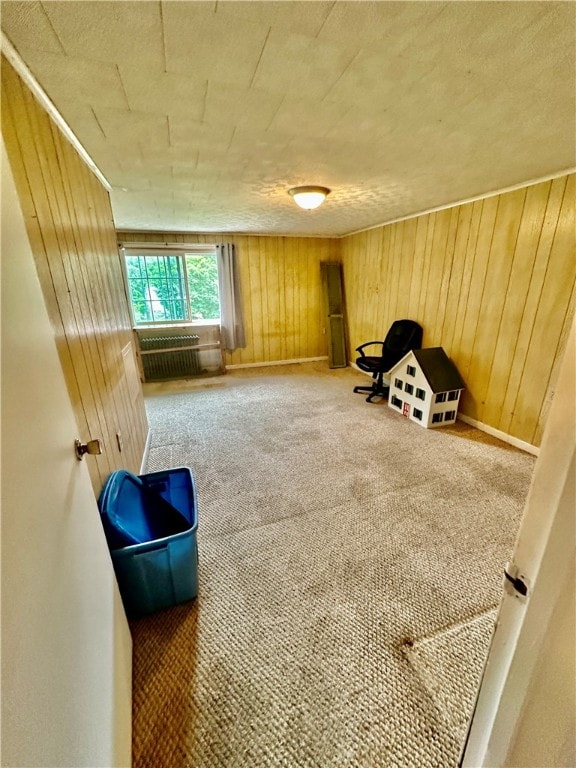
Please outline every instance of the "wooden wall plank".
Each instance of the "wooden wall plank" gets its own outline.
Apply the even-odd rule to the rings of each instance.
[[[499,338],[508,338],[509,329],[501,327],[503,308],[509,283],[510,274],[526,193],[524,188],[498,198],[498,207],[491,237],[481,295],[469,367],[466,375],[469,382],[467,389],[468,402],[473,401],[473,417],[483,421],[493,362],[495,346]],[[504,372],[499,372],[498,382],[505,378]]]
[[[531,442],[539,429],[539,417],[550,383],[550,376],[557,354],[557,343],[566,322],[566,314],[576,278],[576,263],[574,241],[576,229],[575,212],[576,207],[575,182],[576,177],[572,175],[568,179],[549,257],[545,276],[535,316],[535,320],[523,375],[518,392],[517,405],[511,427],[521,439]]]
[[[424,313],[420,321],[424,329],[426,346],[440,346],[440,333],[438,327],[438,306],[445,301],[442,295],[443,271],[449,233],[451,216],[450,209],[435,215],[435,222],[432,240],[432,253],[435,257],[431,259],[425,289],[425,298]]]
[[[489,392],[502,392],[502,398],[487,398],[482,415],[482,421],[500,425],[499,429],[508,429],[509,419],[504,423],[503,419],[508,392],[514,389],[514,371],[516,367],[523,368],[525,354],[518,349],[518,341],[538,244],[550,191],[551,183],[546,183],[527,188],[516,246],[513,254],[509,281],[506,288],[499,329],[494,347],[494,354],[488,387]]]
[[[562,177],[544,185],[549,192],[547,198],[541,202],[545,210],[543,224],[537,240],[528,286],[523,298],[522,316],[510,369],[510,375],[500,419],[500,428],[508,433],[512,428],[512,422],[516,415],[518,396],[530,348],[535,320],[541,297],[543,284],[548,267],[549,259],[567,183],[567,177]]]
[[[420,276],[420,285],[418,305],[418,309],[414,316],[408,319],[415,319],[424,329],[423,344],[427,345],[426,332],[424,325],[424,318],[426,303],[426,291],[430,269],[434,230],[436,219],[429,215],[420,217],[425,224],[426,232],[424,246],[424,251]]]
[[[454,356],[455,362],[461,363],[457,359],[464,348],[463,337],[466,314],[470,292],[473,286],[472,279],[476,255],[476,250],[483,210],[483,201],[477,201],[472,204],[472,211],[469,234],[466,241],[464,253],[459,252],[459,257],[464,261],[461,285],[458,296],[453,296],[453,301],[457,303],[451,346],[446,349],[447,353]]]
[[[467,244],[469,239],[473,208],[472,203],[455,209],[457,214],[456,234],[453,247],[453,255],[451,269],[446,290],[446,310],[443,314],[442,324],[440,336],[447,353],[452,350],[454,338],[456,333],[456,320],[459,298],[462,293],[466,260]]]

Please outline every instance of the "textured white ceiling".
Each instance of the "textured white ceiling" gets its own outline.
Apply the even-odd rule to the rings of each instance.
[[[112,205],[117,228],[174,231],[222,231],[322,235],[339,235],[562,171],[576,165],[575,2],[240,2],[75,1],[23,2],[8,0],[1,3],[2,29],[112,186]],[[301,211],[286,192],[299,184],[320,184],[333,189],[324,206],[314,211]]]

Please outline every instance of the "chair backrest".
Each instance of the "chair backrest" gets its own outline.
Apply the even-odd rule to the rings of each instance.
[[[423,333],[423,329],[417,322],[407,319],[403,319],[394,321],[388,332],[384,341],[383,354],[389,359],[393,357],[395,358],[389,365],[393,365],[401,359],[409,350],[421,348]]]

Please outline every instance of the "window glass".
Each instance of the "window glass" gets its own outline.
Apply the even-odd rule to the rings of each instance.
[[[131,255],[126,257],[126,265],[131,305],[136,324],[160,322],[183,321],[188,319],[185,282],[180,256],[152,255]]]
[[[434,413],[432,417],[432,422],[435,423],[442,422],[443,418],[443,414],[441,413]]]
[[[396,378],[394,383],[395,387],[401,390],[402,390],[403,386],[403,381],[400,379]]]
[[[159,324],[196,321],[219,321],[220,315],[216,254],[212,251],[184,253],[135,254],[130,252],[125,255],[125,263],[132,314],[135,325]]]
[[[391,399],[391,404],[395,406],[395,407],[402,408],[403,402],[395,395],[393,395]]]
[[[405,383],[405,388],[404,386],[405,391],[409,394],[413,394],[414,390],[413,384]]]
[[[413,376],[417,375],[416,374],[416,369],[414,366],[408,365],[406,370],[408,375]]]
[[[453,401],[458,399],[458,391],[450,391],[448,394],[448,401]]]
[[[439,403],[441,402],[445,402],[446,400],[446,392],[441,392],[443,393],[438,393],[435,398],[435,402]]]
[[[215,253],[203,253],[201,254],[186,254],[185,262],[192,317],[193,320],[220,320],[220,309],[218,285],[218,273]]]
[[[444,420],[446,421],[455,419],[456,413],[455,411],[446,411],[444,415]]]
[[[414,408],[413,411],[413,415],[416,419],[421,420],[422,420],[423,413],[421,410]]]
[[[417,388],[416,391],[416,397],[422,400],[423,402],[425,399],[425,390],[421,389],[422,388]]]

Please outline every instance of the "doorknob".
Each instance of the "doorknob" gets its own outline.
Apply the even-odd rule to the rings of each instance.
[[[85,444],[78,439],[76,439],[74,444],[76,456],[78,460],[82,460],[85,453],[92,455],[98,455],[102,454],[101,444],[99,439],[94,439],[89,441]]]

